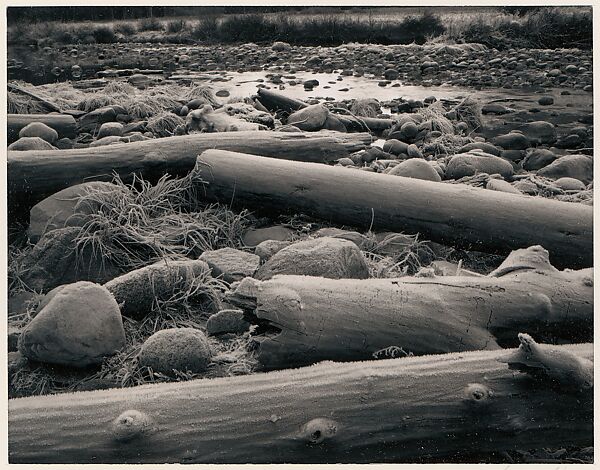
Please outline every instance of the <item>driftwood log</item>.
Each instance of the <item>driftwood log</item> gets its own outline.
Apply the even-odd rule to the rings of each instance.
[[[324,363],[311,367],[246,376],[142,386],[133,388],[15,399],[8,403],[8,451],[9,463],[95,463],[347,463],[437,461],[460,461],[466,454],[560,446],[589,446],[593,444],[592,344],[552,347],[534,343],[528,335],[520,335],[523,344],[518,350],[482,351],[354,363]],[[532,374],[519,373],[518,368]]]
[[[8,142],[11,143],[18,140],[20,131],[30,123],[39,122],[45,124],[58,132],[59,137],[76,138],[76,122],[73,116],[58,114],[7,114],[7,128]]]
[[[317,133],[251,132],[206,133],[172,137],[83,149],[8,152],[8,169],[9,213],[27,213],[31,207],[44,198],[67,187],[87,181],[109,181],[115,172],[125,181],[130,181],[133,174],[138,174],[151,181],[156,181],[166,173],[175,176],[188,174],[196,164],[197,156],[205,150],[214,148],[232,150],[278,158],[284,158],[317,162],[329,162],[365,148],[372,141],[368,133],[349,134],[327,131]]]
[[[593,341],[593,269],[559,271],[550,265],[547,252],[539,246],[513,252],[497,270],[485,277],[456,276],[427,278],[411,277],[392,279],[328,279],[317,277],[280,275],[263,282],[248,278],[244,279],[229,297],[228,301],[245,310],[250,320],[262,326],[264,334],[256,336],[258,347],[257,359],[265,370],[308,365],[323,360],[346,361],[368,359],[387,352],[417,355],[514,347],[519,331],[527,331],[548,341],[573,342]]]
[[[426,239],[464,248],[506,254],[512,250],[540,244],[550,252],[550,259],[556,267],[591,267],[593,257],[593,208],[585,205],[488,190],[462,185],[454,185],[389,175],[364,172],[353,169],[279,160],[217,150],[207,150],[198,159],[203,178],[209,183],[204,188],[207,198],[223,202],[258,208],[280,214],[286,211],[302,212],[328,221],[350,226],[413,233],[418,232]]]
[[[273,91],[262,88],[257,91],[258,101],[267,109],[273,111],[281,110],[290,113],[309,106],[308,104],[300,100],[294,99]],[[362,116],[356,116],[334,113],[334,116],[342,122],[348,131],[367,131],[378,132],[392,127],[394,121],[390,119],[374,118]]]

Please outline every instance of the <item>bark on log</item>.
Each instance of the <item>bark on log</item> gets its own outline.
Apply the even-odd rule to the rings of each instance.
[[[558,271],[547,262],[547,253],[539,247],[532,247],[528,250],[520,250],[509,256],[495,275],[477,278],[467,276],[423,278],[373,279],[363,280],[280,275],[263,282],[245,278],[227,300],[246,311],[250,320],[262,326],[265,333],[255,337],[258,344],[257,359],[264,370],[303,366],[324,360],[345,361],[371,359],[376,352],[389,348],[417,355],[514,347],[519,331],[527,331],[547,341],[584,342],[593,341],[593,269]],[[526,256],[538,263],[524,263]]]
[[[287,211],[303,212],[330,221],[350,226],[412,233],[419,232],[425,239],[460,247],[504,254],[516,249],[539,244],[550,252],[550,259],[556,267],[591,267],[593,257],[593,208],[585,205],[493,191],[461,185],[454,185],[389,175],[364,172],[353,169],[279,160],[217,150],[207,150],[198,159],[204,178],[208,183],[205,188],[207,198],[246,207],[255,207],[278,214]]]
[[[19,131],[29,124],[35,122],[40,122],[56,130],[60,138],[66,137],[69,138],[76,138],[76,122],[73,116],[57,114],[7,114],[7,126],[8,142],[11,143],[19,139]]]
[[[302,101],[291,98],[279,93],[261,88],[258,91],[258,98],[261,104],[271,111],[282,110],[289,113],[293,112],[308,106],[307,104]],[[365,130],[374,132],[378,132],[392,127],[394,121],[391,119],[383,119],[360,116],[354,117],[347,115],[331,113],[337,118],[346,126],[347,130],[356,132]]]
[[[9,213],[28,212],[31,207],[44,198],[67,187],[87,181],[109,181],[115,172],[125,181],[129,181],[134,173],[152,181],[156,180],[166,173],[173,175],[184,175],[193,169],[198,155],[205,150],[214,148],[232,150],[281,158],[319,162],[329,162],[365,148],[373,140],[369,134],[349,134],[327,131],[315,133],[257,132],[208,133],[180,136],[91,148],[64,150],[8,152]]]
[[[549,366],[547,381],[510,370],[523,361],[521,351],[483,351],[343,364],[325,363],[312,367],[236,377],[142,386],[130,389],[99,391],[9,400],[8,427],[9,463],[19,463],[336,463],[407,462],[427,459],[460,461],[463,455],[496,451],[572,445],[589,446],[593,444],[592,392],[589,388],[576,391],[553,385],[557,377],[571,377],[569,367],[583,368],[586,378],[592,368],[593,344],[555,347],[551,356],[542,348],[534,358]]]

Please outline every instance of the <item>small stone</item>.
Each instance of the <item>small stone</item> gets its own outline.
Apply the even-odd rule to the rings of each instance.
[[[206,262],[211,268],[214,277],[221,276],[226,282],[230,283],[242,280],[245,277],[252,277],[260,265],[260,259],[257,255],[228,247],[217,250],[206,251],[201,255],[199,259]]]
[[[493,140],[494,144],[507,150],[524,150],[530,147],[530,143],[528,139],[523,134],[515,132],[511,132],[511,133],[503,135],[498,136]]]
[[[546,106],[554,104],[554,98],[551,96],[543,96],[538,99],[538,104],[543,105],[541,106]]]
[[[230,92],[228,90],[222,89],[220,90],[219,90],[214,94],[218,97],[228,97],[230,96]]]
[[[582,191],[586,189],[586,187],[584,183],[577,179],[568,177],[563,177],[554,181],[554,185],[566,191]]]
[[[248,321],[245,320],[243,311],[235,309],[236,310],[222,310],[208,318],[206,327],[208,335],[217,335],[227,333],[239,334],[248,331],[251,325]]]
[[[148,367],[156,372],[172,376],[175,370],[183,372],[201,373],[205,371],[212,357],[207,337],[202,331],[192,328],[172,328],[158,331],[148,338],[142,346],[139,355],[139,366]]]
[[[288,117],[287,124],[295,126],[304,131],[317,131],[323,128],[329,114],[328,109],[318,103],[307,107],[295,112]]]
[[[336,279],[344,278],[365,279],[369,277],[369,270],[363,255],[355,244],[347,240],[329,237],[324,237],[316,239],[301,241],[284,248],[270,258],[256,273],[255,278],[261,280],[269,279],[278,274],[289,274],[318,276]]]
[[[102,286],[90,282],[82,281],[62,287],[23,331],[19,343],[19,350],[25,357],[37,361],[76,367],[84,367],[102,362],[105,357],[113,355],[125,345],[125,335],[119,306],[108,290]]]
[[[355,231],[348,231],[333,227],[326,227],[318,230],[312,234],[316,238],[327,237],[344,239],[352,242],[360,248],[366,240],[365,236]]]
[[[248,230],[243,236],[243,242],[246,247],[254,247],[267,240],[285,241],[290,240],[295,236],[295,232],[289,228],[279,225],[274,226]]]
[[[400,163],[396,166],[388,173],[389,175],[400,176],[430,181],[440,182],[441,178],[438,172],[426,161],[419,159],[410,159]]]
[[[491,190],[510,193],[517,194],[521,194],[523,193],[509,183],[503,180],[495,179],[490,179],[486,185],[486,189]]]
[[[106,122],[101,125],[97,135],[97,139],[101,139],[108,136],[122,136],[123,132],[123,125],[118,122]]]
[[[414,144],[410,144],[407,149],[407,155],[411,158],[424,158],[423,154],[422,153],[418,147]]]
[[[395,155],[399,155],[405,153],[407,153],[408,149],[408,144],[405,143],[397,139],[389,139],[384,142],[383,148],[383,152]],[[373,158],[368,161],[363,157],[363,161],[369,163],[378,157],[374,154],[374,158]]]
[[[280,250],[290,245],[292,241],[266,240],[257,245],[255,248],[254,253],[259,257],[261,262],[265,262],[267,260]]]
[[[32,122],[20,130],[19,135],[20,138],[27,137],[38,137],[42,139],[50,144],[54,144],[58,139],[58,135],[57,131],[45,124],[40,122]]]
[[[528,171],[533,171],[538,170],[548,165],[558,158],[554,153],[547,149],[535,149],[527,153],[522,163],[522,168]]]

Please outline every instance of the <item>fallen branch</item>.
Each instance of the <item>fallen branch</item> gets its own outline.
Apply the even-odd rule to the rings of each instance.
[[[14,84],[8,83],[7,86],[8,90],[13,92],[20,93],[35,99],[35,100],[39,101],[46,107],[49,112],[56,112],[61,113],[61,109],[58,106],[34,93],[26,90]]]
[[[506,254],[512,250],[538,244],[549,250],[552,263],[558,267],[592,267],[593,210],[590,206],[468,187],[464,185],[452,185],[390,175],[370,173],[353,169],[279,160],[218,150],[208,150],[199,157],[199,166],[206,181],[205,192],[207,198],[248,208],[253,207],[280,215],[283,211],[300,212],[345,225],[382,231],[386,230],[421,234],[422,238],[454,246]]]
[[[9,463],[98,463],[357,463],[456,460],[473,453],[560,446],[593,446],[592,394],[586,379],[592,366],[593,344],[536,349],[535,359],[551,374],[533,377],[513,371],[504,362],[522,363],[522,351],[483,351],[355,363],[325,363],[311,367],[238,377],[142,386],[130,389],[97,391],[10,400],[8,407]],[[565,389],[554,379],[574,364],[582,368],[578,390]]]

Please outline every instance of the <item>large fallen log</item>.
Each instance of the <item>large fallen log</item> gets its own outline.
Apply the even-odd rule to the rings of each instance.
[[[166,173],[173,175],[184,175],[193,169],[198,155],[205,150],[214,148],[232,150],[278,158],[317,162],[329,162],[365,148],[373,140],[368,133],[350,134],[328,131],[316,133],[298,133],[253,131],[243,132],[210,133],[180,136],[91,148],[64,150],[8,152],[8,171],[9,213],[27,212],[35,204],[46,197],[67,187],[87,181],[109,181],[115,172],[125,181],[130,181],[133,174],[138,174],[151,181],[155,181]]]
[[[58,114],[7,114],[7,128],[8,142],[11,143],[15,141],[19,138],[19,132],[30,123],[36,122],[40,122],[54,129],[58,133],[59,137],[76,138],[76,122],[73,116]]]
[[[263,328],[255,338],[258,345],[257,358],[263,369],[268,370],[309,365],[322,360],[346,361],[370,359],[381,354],[413,354],[417,355],[514,347],[519,331],[527,331],[547,341],[572,342],[593,342],[593,269],[557,271],[548,261],[548,253],[539,246],[513,252],[497,270],[485,277],[456,276],[427,278],[411,277],[392,279],[328,279],[317,277],[280,275],[263,282],[246,277],[229,296],[228,301],[246,311],[249,319]]]
[[[463,457],[475,453],[561,446],[589,446],[593,444],[592,344],[563,346],[550,349],[534,343],[528,335],[521,335],[522,345],[519,350],[484,351],[353,363],[324,363],[312,367],[244,376],[89,392],[9,400],[8,409],[8,454],[10,463],[74,463],[345,463],[404,462],[430,460],[460,462]],[[513,368],[531,372],[534,376],[518,373]]]
[[[592,267],[593,208],[585,205],[493,191],[462,185],[453,185],[383,174],[370,173],[353,169],[279,160],[217,150],[207,150],[198,159],[204,179],[209,183],[205,186],[206,198],[245,207],[253,207],[279,214],[288,211],[301,212],[340,224],[383,231],[419,232],[425,239],[465,248],[505,254],[512,250],[539,244],[549,251],[552,263],[558,267]]]
[[[305,102],[288,97],[280,93],[260,88],[257,93],[258,99],[263,106],[272,111],[281,110],[290,113],[309,106]],[[378,132],[392,127],[394,121],[390,119],[374,118],[362,116],[356,116],[334,113],[335,117],[341,121],[349,131],[353,131],[358,132],[367,130],[374,132]]]

